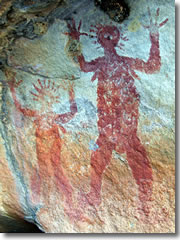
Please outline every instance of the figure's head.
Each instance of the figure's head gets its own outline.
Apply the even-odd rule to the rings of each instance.
[[[115,47],[117,45],[120,38],[120,34],[118,29],[114,26],[106,26],[98,32],[97,39],[98,43],[99,43],[104,47],[111,47],[111,46]]]
[[[98,43],[104,48],[109,50],[115,48],[118,44],[119,40],[121,39],[125,41],[129,40],[125,37],[123,35],[121,31],[121,28],[118,29],[116,26],[106,25],[104,26],[100,24],[95,25],[97,26],[93,26],[93,30],[91,27],[90,32],[94,32],[96,35],[97,36],[92,36],[97,38],[97,43]],[[121,42],[120,47],[122,49],[121,47],[124,46]]]
[[[30,92],[33,96],[33,100],[36,101],[38,101],[41,105],[42,110],[48,109],[47,110],[51,109],[53,104],[59,102],[59,96],[56,95],[56,89],[54,81],[53,84],[50,79],[46,84],[46,80],[41,81],[38,79],[37,81],[39,85],[40,86],[33,84],[34,88],[35,89],[37,93],[31,92],[30,90]]]

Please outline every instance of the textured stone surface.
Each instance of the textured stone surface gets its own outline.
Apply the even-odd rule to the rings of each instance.
[[[5,63],[6,65],[7,59],[7,54],[11,51],[11,47],[16,39],[20,37],[25,37],[30,39],[34,39],[46,33],[48,28],[52,22],[54,10],[58,7],[61,7],[62,0],[42,0],[44,1],[38,0],[34,1],[28,0],[0,0],[0,67],[1,69]]]
[[[128,1],[131,10],[129,18],[121,24],[112,22],[106,14],[94,5],[93,1],[66,1],[65,5],[53,10],[53,22],[42,36],[31,40],[24,37],[18,38],[12,47],[12,51],[8,53],[6,65],[0,73],[1,87],[0,155],[1,159],[0,204],[1,211],[6,214],[19,216],[36,224],[44,232],[84,232],[89,233],[102,232],[113,233],[111,232],[167,233],[175,231],[175,142],[174,134],[175,106],[174,82],[175,64],[174,2],[152,0],[149,8],[146,0]]]

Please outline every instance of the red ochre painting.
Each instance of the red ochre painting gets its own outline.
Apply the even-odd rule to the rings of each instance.
[[[38,199],[38,195],[40,195],[41,189],[41,181],[43,181],[44,176],[47,175],[48,177],[53,175],[56,180],[56,184],[58,189],[64,194],[68,208],[71,209],[72,203],[72,188],[67,178],[64,174],[63,169],[61,165],[61,150],[62,144],[61,137],[57,128],[61,128],[62,132],[66,134],[66,130],[55,122],[65,123],[71,120],[77,112],[77,108],[76,103],[74,97],[73,84],[71,84],[69,90],[69,94],[70,112],[62,114],[57,114],[53,113],[52,108],[52,104],[58,103],[59,96],[56,93],[56,87],[54,82],[44,80],[43,82],[38,79],[37,84],[33,84],[34,91],[29,92],[33,95],[33,100],[40,102],[42,108],[38,111],[22,107],[16,96],[16,92],[15,88],[23,81],[16,83],[15,76],[9,83],[10,88],[14,102],[15,106],[24,116],[33,118],[36,129],[35,133],[36,139],[36,150],[39,168],[38,171],[39,172],[32,175],[32,181],[31,185],[32,191],[32,203],[36,199]],[[72,211],[67,214],[73,215]],[[46,112],[43,115],[42,112]]]
[[[64,36],[68,39],[69,43],[76,43],[78,50],[71,56],[82,73],[92,73],[92,77],[87,81],[97,82],[97,92],[93,93],[97,95],[97,122],[96,122],[98,133],[93,151],[89,151],[89,159],[86,160],[90,163],[88,188],[84,189],[81,187],[75,192],[71,180],[63,167],[62,158],[62,151],[65,141],[61,135],[71,134],[63,125],[70,122],[78,116],[78,96],[76,96],[74,87],[76,83],[73,75],[72,80],[64,80],[60,85],[57,80],[43,79],[38,79],[34,82],[32,82],[28,97],[31,97],[34,106],[40,106],[38,110],[30,107],[25,107],[18,98],[18,92],[24,82],[22,80],[18,80],[15,73],[10,77],[7,74],[9,88],[14,106],[24,117],[32,120],[35,131],[35,139],[37,163],[38,168],[32,170],[30,181],[30,201],[32,207],[39,206],[43,196],[46,194],[44,186],[51,177],[54,181],[56,191],[64,198],[62,203],[65,216],[73,223],[84,222],[92,223],[86,212],[91,206],[95,214],[101,206],[103,201],[102,196],[103,192],[102,188],[103,178],[112,159],[113,151],[120,155],[124,154],[136,185],[137,189],[137,212],[141,215],[144,222],[147,221],[151,212],[151,204],[154,180],[150,157],[142,141],[138,135],[139,111],[141,96],[136,87],[135,82],[141,80],[135,71],[139,71],[148,75],[152,75],[158,73],[161,68],[160,44],[159,40],[160,36],[159,30],[168,23],[168,18],[163,19],[159,19],[160,8],[155,11],[155,17],[152,17],[150,9],[148,7],[149,25],[143,25],[144,30],[149,32],[150,51],[147,57],[147,61],[137,58],[122,56],[118,53],[116,49],[123,49],[128,39],[122,32],[122,28],[117,25],[109,24],[100,24],[92,25],[89,29],[89,33],[81,31],[82,21],[78,22],[73,19],[68,21],[67,26],[68,32],[64,32]],[[99,45],[103,51],[103,55],[94,59],[91,61],[87,61],[80,47],[82,34],[84,38],[95,39],[94,43]],[[69,112],[58,114],[53,110],[53,104],[61,105],[60,97],[58,91],[62,87],[68,96]],[[101,221],[101,225],[105,222]]]
[[[148,206],[148,202],[151,198],[153,181],[152,174],[152,170],[147,153],[137,134],[137,130],[139,114],[138,110],[140,97],[136,89],[133,79],[138,77],[134,70],[138,70],[147,74],[153,74],[159,71],[161,66],[161,60],[159,46],[159,29],[169,20],[167,19],[160,23],[157,22],[159,14],[159,9],[157,9],[155,22],[151,16],[149,8],[150,26],[143,26],[148,29],[151,43],[149,58],[147,62],[137,58],[135,59],[118,55],[115,48],[120,40],[129,41],[116,26],[99,24],[91,27],[93,28],[89,31],[95,34],[91,37],[96,37],[97,41],[104,50],[104,56],[97,58],[91,62],[87,62],[82,54],[77,57],[79,62],[81,71],[86,72],[93,72],[94,74],[91,81],[98,81],[97,93],[98,125],[99,136],[96,142],[98,149],[91,154],[91,187],[90,192],[81,198],[89,204],[98,205],[101,203],[101,192],[102,176],[106,168],[110,163],[113,149],[120,154],[126,153],[128,163],[132,171],[134,177],[139,188],[139,198],[141,202],[140,208],[147,216],[150,210]],[[81,21],[77,30],[74,19],[72,25],[68,24],[70,33],[66,33],[73,39],[79,41],[81,35],[87,35],[80,32]],[[121,43],[119,47],[125,46]]]

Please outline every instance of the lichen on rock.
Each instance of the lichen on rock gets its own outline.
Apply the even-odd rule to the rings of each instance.
[[[41,0],[35,1],[30,0],[26,1],[22,0],[1,0],[0,3],[0,61],[2,64],[0,65],[1,69],[6,64],[7,58],[7,52],[11,51],[11,47],[15,40],[21,37],[32,39],[39,37],[47,32],[51,20],[48,20],[47,16],[52,12],[55,8],[60,6],[63,0],[54,0],[50,1],[46,0],[40,1]]]

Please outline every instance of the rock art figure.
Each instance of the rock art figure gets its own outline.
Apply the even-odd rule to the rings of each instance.
[[[148,7],[150,22],[149,26],[143,26],[149,30],[151,46],[147,62],[137,58],[119,56],[116,51],[115,47],[118,47],[119,40],[129,40],[123,35],[118,27],[110,25],[104,25],[99,24],[95,26],[89,31],[96,35],[97,41],[104,50],[104,56],[88,62],[85,59],[82,53],[77,54],[77,59],[80,65],[81,71],[86,72],[93,72],[94,74],[91,81],[98,80],[97,91],[98,125],[99,136],[96,142],[98,146],[97,150],[92,153],[91,158],[91,175],[90,192],[82,197],[88,204],[98,206],[101,202],[101,194],[102,176],[106,168],[110,163],[113,149],[120,154],[125,153],[129,165],[137,185],[138,185],[140,205],[139,209],[148,217],[150,211],[148,202],[151,200],[153,179],[152,174],[152,170],[147,153],[137,134],[139,111],[138,112],[140,97],[134,83],[134,79],[138,77],[134,70],[137,70],[149,74],[153,74],[159,71],[161,66],[161,60],[159,46],[159,28],[163,26],[168,20],[168,19],[159,24],[157,21],[159,14],[159,9],[157,9],[155,23],[151,16],[150,10]],[[77,29],[73,19],[72,24],[68,23],[69,33],[65,34],[70,36],[73,41],[80,41],[80,36],[86,34],[80,32],[81,21]],[[121,50],[124,44],[120,44]]]
[[[67,178],[64,173],[63,169],[61,165],[61,156],[62,140],[58,129],[60,128],[63,133],[66,132],[64,128],[56,123],[65,123],[69,121],[74,117],[77,112],[77,106],[75,101],[74,96],[73,84],[69,84],[69,92],[70,112],[62,114],[57,114],[52,111],[52,105],[57,102],[59,102],[59,96],[56,95],[56,91],[57,89],[54,82],[44,80],[44,81],[37,80],[37,85],[33,84],[35,91],[31,92],[34,101],[38,101],[42,107],[38,110],[34,110],[23,107],[16,97],[16,89],[22,81],[16,82],[15,77],[14,76],[13,80],[9,81],[9,85],[16,108],[25,116],[29,117],[34,118],[34,123],[36,127],[35,133],[36,139],[36,150],[38,162],[38,172],[33,175],[31,185],[32,195],[32,201],[37,202],[42,192],[41,188],[42,182],[48,182],[50,178],[55,178],[55,183],[59,191],[65,196],[66,206],[66,211],[69,216],[74,216],[74,211],[73,207],[72,196],[73,190]],[[43,187],[46,192],[43,194],[47,194],[47,189]]]

